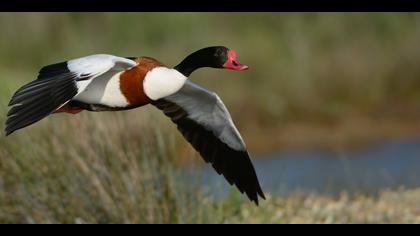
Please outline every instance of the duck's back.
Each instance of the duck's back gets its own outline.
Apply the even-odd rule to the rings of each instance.
[[[144,80],[147,74],[156,67],[164,67],[164,65],[155,59],[148,57],[140,57],[136,58],[131,58],[136,64],[135,66],[123,71],[111,70],[89,81],[80,81],[79,83],[83,90],[71,100],[79,103],[74,102],[70,104],[78,104],[82,103],[89,104],[93,106],[97,105],[103,108],[108,107],[111,109],[127,109],[140,106],[147,104],[152,100],[145,94],[143,86]]]

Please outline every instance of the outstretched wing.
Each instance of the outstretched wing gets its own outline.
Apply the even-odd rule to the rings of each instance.
[[[13,106],[7,114],[6,129],[6,136],[17,130],[34,123],[49,115],[64,105],[75,96],[84,90],[91,80],[100,75],[110,70],[121,71],[135,66],[136,62],[125,58],[102,54],[98,54],[45,66],[39,72],[37,79],[19,88],[12,97],[9,106]]]
[[[189,81],[187,81],[183,87],[176,93],[170,96],[152,102],[152,104],[161,110],[177,125],[178,129],[183,135],[201,155],[206,162],[211,163],[218,174],[223,174],[226,179],[230,184],[234,184],[243,193],[245,192],[249,199],[258,205],[258,195],[264,199],[265,197],[259,183],[257,176],[243,140],[235,126],[227,109],[219,97],[213,92],[207,90]]]

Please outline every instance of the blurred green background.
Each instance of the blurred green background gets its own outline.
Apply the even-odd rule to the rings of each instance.
[[[420,58],[420,49],[417,45],[420,38],[419,13],[285,13],[279,14],[239,13],[16,13],[2,13],[0,17],[1,34],[0,39],[0,68],[4,75],[0,85],[4,96],[0,101],[4,106],[14,90],[24,83],[34,79],[39,68],[47,64],[97,53],[107,53],[123,56],[152,56],[173,67],[190,53],[200,48],[212,45],[224,45],[237,51],[239,60],[252,68],[244,73],[203,69],[194,73],[191,79],[218,92],[227,104],[240,129],[248,136],[251,147],[260,152],[269,152],[288,145],[307,145],[315,142],[320,145],[360,143],[390,136],[412,134],[420,131],[419,117],[420,87],[420,68],[417,64]],[[321,131],[325,128],[331,130],[327,135]],[[280,136],[276,139],[266,139],[267,136]]]
[[[24,84],[36,78],[37,72],[44,65],[98,53],[106,53],[122,56],[151,56],[170,66],[174,66],[190,53],[206,46],[223,45],[235,50],[239,61],[250,66],[247,72],[225,71],[206,68],[193,73],[190,79],[216,92],[222,97],[252,153],[263,154],[293,147],[302,148],[312,146],[333,148],[365,145],[388,138],[413,136],[420,133],[420,14],[416,13],[0,13],[0,113],[0,122],[4,123],[9,100],[14,91]],[[363,213],[344,210],[346,217],[340,218],[340,213],[320,212],[301,202],[312,201],[322,204],[326,201],[315,196],[272,200],[260,209],[261,217],[252,219],[258,210],[243,200],[243,196],[234,194],[220,206],[195,185],[192,195],[175,181],[170,170],[179,168],[181,160],[199,160],[196,154],[176,131],[176,128],[158,111],[148,107],[141,110],[127,111],[116,114],[94,114],[85,112],[76,116],[54,115],[7,138],[0,137],[0,222],[294,222],[328,222],[362,222],[407,221],[418,222],[418,218],[401,218],[405,214],[419,215],[417,211],[404,212],[413,205],[396,212],[391,203],[401,195],[408,194],[407,199],[417,197],[416,192],[384,193],[388,208],[377,209],[375,199],[357,198],[361,206],[372,207],[373,211]],[[345,208],[348,204],[339,204],[350,200],[343,195],[335,204]],[[308,206],[300,212],[290,212],[290,206]],[[375,219],[370,213],[382,216]]]

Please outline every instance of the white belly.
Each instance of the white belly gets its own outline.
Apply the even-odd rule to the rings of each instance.
[[[143,86],[145,94],[152,100],[157,100],[164,97],[171,95],[175,93],[181,89],[187,79],[184,75],[177,71],[177,70],[164,67],[156,67],[147,73],[143,81]]]
[[[120,86],[120,76],[121,72],[110,71],[90,80],[84,81],[79,81],[77,84],[79,92],[73,99],[74,100],[90,104],[100,104],[105,105],[111,107],[125,107],[129,104],[125,96],[121,93]]]

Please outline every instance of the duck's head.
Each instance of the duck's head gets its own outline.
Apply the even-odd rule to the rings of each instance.
[[[188,56],[179,64],[174,68],[183,74],[188,77],[193,71],[199,68],[206,67],[226,69],[235,70],[247,70],[249,66],[239,63],[236,58],[236,52],[233,50],[223,46],[214,46],[212,47],[207,47],[199,50],[193,53]]]

